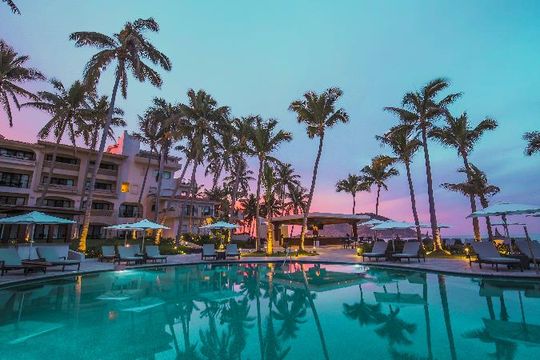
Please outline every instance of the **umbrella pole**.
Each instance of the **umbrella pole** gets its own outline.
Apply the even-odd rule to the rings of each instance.
[[[528,247],[532,257],[534,267],[537,274],[539,273],[538,265],[536,260],[535,255],[532,248],[532,242],[529,236],[527,227],[525,224],[524,229],[525,234],[527,241]]]
[[[34,228],[35,230],[35,224],[34,224],[30,226],[30,238],[29,253],[28,260],[32,259],[31,258],[31,254],[33,241]]]
[[[503,225],[505,230],[505,234],[508,240],[510,240],[509,230],[507,220],[506,215],[502,215],[501,217],[503,221]]]

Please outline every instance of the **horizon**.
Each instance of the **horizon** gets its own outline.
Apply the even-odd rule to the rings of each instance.
[[[418,1],[405,3],[344,1],[337,4],[320,1],[275,2],[271,4],[184,1],[157,8],[146,2],[130,3],[129,8],[102,0],[84,3],[35,3],[19,0],[22,16],[14,16],[4,7],[0,16],[3,39],[20,54],[29,55],[31,65],[67,84],[81,78],[84,65],[94,50],[77,48],[67,38],[72,31],[91,30],[109,34],[119,30],[124,22],[152,16],[160,25],[160,33],[149,35],[156,47],[168,55],[174,65],[171,73],[162,72],[164,83],[161,90],[131,79],[127,100],[119,98],[118,106],[126,112],[129,133],[137,130],[137,114],[142,114],[156,95],[172,102],[185,102],[187,89],[205,89],[222,105],[230,106],[233,116],[256,114],[279,120],[279,128],[293,132],[293,141],[282,146],[276,154],[280,159],[290,163],[301,176],[304,187],[310,182],[317,141],[308,139],[304,127],[287,108],[307,90],[320,92],[329,87],[339,86],[345,93],[337,105],[346,109],[351,118],[349,124],[340,124],[328,131],[311,211],[351,213],[352,196],[335,192],[335,183],[350,173],[357,173],[377,154],[391,154],[374,139],[398,122],[393,116],[383,111],[384,106],[398,106],[405,92],[416,90],[435,77],[447,77],[452,82],[448,92],[464,92],[463,96],[450,109],[455,116],[466,110],[473,125],[488,116],[498,120],[499,127],[483,136],[471,156],[471,162],[486,172],[489,182],[500,187],[502,191],[490,200],[540,204],[538,181],[540,155],[524,156],[523,132],[539,130],[540,104],[540,71],[529,71],[538,67],[540,28],[537,19],[540,14],[540,3],[532,1],[518,3],[449,1],[430,3]],[[461,182],[464,176],[455,171],[463,165],[455,151],[431,141],[430,145],[438,222],[453,225],[442,235],[472,234],[471,221],[464,218],[471,212],[467,197],[440,188],[440,182]],[[380,214],[396,220],[412,221],[410,202],[403,166],[398,165],[401,174],[388,182],[389,191],[382,191]],[[37,132],[48,117],[45,113],[24,109],[14,113],[14,127],[8,128],[4,112],[0,121],[0,133],[9,139],[35,142]],[[421,223],[429,220],[423,159],[421,152],[414,159],[412,169]],[[374,191],[357,195],[357,212],[375,212],[375,195]],[[540,218],[516,216],[510,220],[528,223],[530,233],[540,234]],[[100,94],[109,95],[113,77],[108,69],[98,87]],[[31,83],[30,89],[41,90],[48,88],[46,83]],[[511,234],[522,235],[523,229],[510,228]],[[486,236],[485,225],[481,219],[480,230]],[[201,170],[197,181],[204,183]]]

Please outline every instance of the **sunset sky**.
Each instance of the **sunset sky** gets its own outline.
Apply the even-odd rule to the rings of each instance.
[[[119,30],[124,22],[153,16],[161,26],[160,33],[151,35],[151,41],[173,61],[173,71],[163,74],[164,86],[159,89],[130,80],[127,100],[119,100],[119,106],[125,110],[129,132],[137,129],[136,115],[143,113],[153,97],[158,96],[173,102],[185,102],[188,88],[205,89],[222,105],[230,106],[234,116],[257,114],[278,119],[282,128],[292,132],[295,140],[279,149],[278,158],[293,164],[308,187],[318,142],[309,139],[287,107],[307,90],[321,91],[335,85],[345,92],[340,104],[350,114],[350,123],[330,130],[327,135],[312,211],[351,212],[351,196],[335,192],[335,181],[361,169],[374,155],[390,153],[376,142],[375,135],[383,133],[398,121],[382,110],[384,106],[397,106],[405,92],[417,89],[436,76],[451,79],[451,91],[465,94],[451,109],[454,115],[466,110],[474,124],[488,116],[499,121],[499,128],[485,136],[475,149],[470,160],[487,173],[490,182],[503,189],[493,200],[540,204],[540,156],[525,157],[522,133],[540,128],[540,1],[357,1],[282,0],[266,1],[109,1],[41,1],[17,0],[22,16],[12,15],[5,4],[0,3],[0,36],[22,54],[31,55],[31,65],[67,84],[80,78],[85,64],[95,50],[75,48],[68,38],[70,32],[88,30],[111,34]],[[470,212],[467,198],[438,187],[441,182],[461,182],[463,175],[455,172],[462,164],[455,151],[432,142],[430,146],[439,221],[453,225],[448,234],[472,234],[470,222],[464,219]],[[410,201],[403,169],[399,166],[402,175],[388,182],[389,192],[382,192],[381,214],[399,220],[411,221]],[[48,116],[30,109],[15,114],[15,126],[9,130],[4,114],[0,112],[0,133],[9,138],[35,142],[37,132]],[[428,222],[426,187],[422,153],[418,153],[413,165],[413,174],[422,222]],[[358,195],[357,211],[375,211],[374,191]],[[113,74],[109,70],[98,87],[102,94],[110,95]],[[526,221],[533,233],[540,233],[540,218],[511,218]],[[35,90],[48,88],[44,82],[30,86]]]

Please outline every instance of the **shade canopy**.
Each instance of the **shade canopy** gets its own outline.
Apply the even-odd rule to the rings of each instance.
[[[437,228],[442,229],[452,228],[451,227],[451,226],[447,224],[443,224],[439,223],[437,224]],[[431,225],[427,223],[420,223],[420,228],[429,229],[431,228]]]
[[[199,227],[202,229],[211,229],[209,230],[216,229],[236,229],[238,226],[235,224],[230,223],[223,221],[219,221],[214,223],[206,225]]]
[[[143,230],[141,229],[136,229],[132,227],[132,224],[119,224],[117,225],[113,225],[105,227],[104,228],[104,229],[111,230]]]
[[[361,223],[360,225],[364,226],[368,226],[371,227],[377,225],[378,225],[384,222],[383,220],[373,219],[370,220],[366,222]]]
[[[501,223],[491,223],[491,226],[523,226],[527,225],[525,223],[513,222],[509,222],[505,224],[504,222],[499,222]]]
[[[64,224],[74,224],[75,221],[53,216],[40,212],[36,211],[32,211],[32,212],[25,214],[0,219],[0,224],[42,224],[47,225]]]
[[[381,223],[372,227],[372,230],[385,230],[408,229],[412,228],[416,226],[414,223],[403,222],[399,221],[389,220]]]
[[[359,214],[347,214],[325,213],[314,212],[307,215],[308,225],[317,225],[344,224],[358,224],[362,225],[363,221],[369,220],[371,216]],[[294,215],[289,215],[272,218],[271,223],[279,225],[289,224],[292,225],[301,225],[303,222],[304,214],[292,214]]]
[[[133,223],[129,224],[125,224],[127,227],[127,229],[136,230],[153,230],[166,229],[164,230],[170,229],[170,228],[160,224],[151,221],[147,219],[143,219],[143,220]]]
[[[511,215],[532,214],[540,212],[540,205],[520,204],[515,203],[501,202],[502,203],[497,203],[475,212],[466,217],[479,217],[496,216]]]

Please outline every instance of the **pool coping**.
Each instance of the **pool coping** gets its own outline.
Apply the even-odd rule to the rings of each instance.
[[[0,291],[8,288],[26,284],[33,284],[53,280],[89,274],[95,274],[105,272],[113,272],[142,269],[149,269],[167,267],[198,265],[206,264],[215,265],[224,265],[254,263],[284,263],[288,261],[279,258],[271,259],[260,258],[262,259],[238,260],[214,260],[208,261],[200,260],[192,262],[178,263],[145,264],[141,265],[127,266],[122,269],[99,269],[80,271],[64,272],[52,275],[45,274],[30,279],[26,278],[7,281],[0,283]],[[500,273],[470,273],[453,270],[443,270],[423,268],[422,265],[408,264],[406,265],[377,262],[360,262],[321,260],[299,259],[290,259],[288,263],[342,265],[365,266],[367,267],[408,271],[416,271],[472,278],[487,278],[491,279],[495,278],[503,280],[515,280],[540,282],[540,274],[532,274],[524,275],[507,273],[501,276]]]

